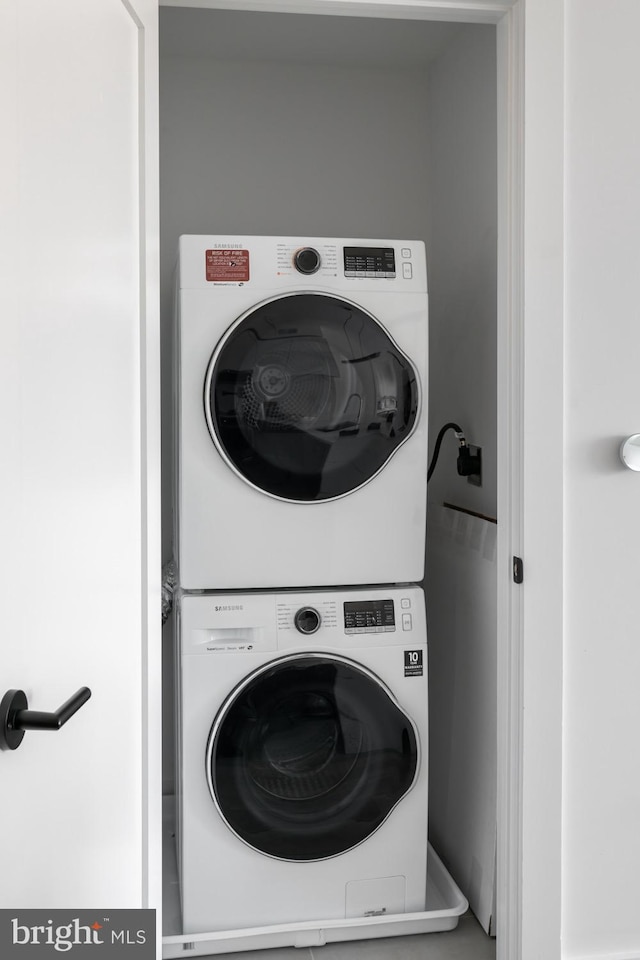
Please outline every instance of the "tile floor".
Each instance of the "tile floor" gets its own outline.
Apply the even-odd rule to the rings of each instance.
[[[324,946],[302,949],[293,947],[218,955],[212,960],[495,960],[495,939],[487,937],[473,915],[469,912],[462,917],[455,929],[447,932],[328,944]]]

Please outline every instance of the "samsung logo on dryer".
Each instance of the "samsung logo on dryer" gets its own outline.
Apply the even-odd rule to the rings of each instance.
[[[215,612],[219,612],[240,611],[244,609],[244,604],[227,604],[225,605],[216,605],[214,608]]]

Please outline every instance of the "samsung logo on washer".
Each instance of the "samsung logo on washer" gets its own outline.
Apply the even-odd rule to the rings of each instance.
[[[219,612],[240,611],[244,609],[244,604],[228,604],[226,605],[217,605],[213,608],[215,612]]]

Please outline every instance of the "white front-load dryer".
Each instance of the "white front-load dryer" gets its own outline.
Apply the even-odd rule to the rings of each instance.
[[[311,921],[396,914],[425,910],[427,863],[427,655],[424,595],[413,586],[333,591],[182,595],[179,606],[177,853],[185,934]]]
[[[184,236],[180,239],[177,288],[176,401],[176,556],[182,589],[238,589],[420,581],[424,573],[427,453],[427,288],[424,244],[420,241],[210,236]]]

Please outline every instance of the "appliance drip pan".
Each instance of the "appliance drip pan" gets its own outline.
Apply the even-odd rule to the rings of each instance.
[[[186,935],[182,933],[177,868],[175,857],[173,797],[165,798],[163,821],[164,856],[163,861],[163,914],[164,922],[162,960],[182,959],[288,946],[299,948],[321,946],[327,943],[446,931],[455,928],[461,915],[467,911],[468,903],[429,843],[428,850],[428,865],[426,909],[420,912],[361,918],[335,919],[323,921],[310,921]]]

